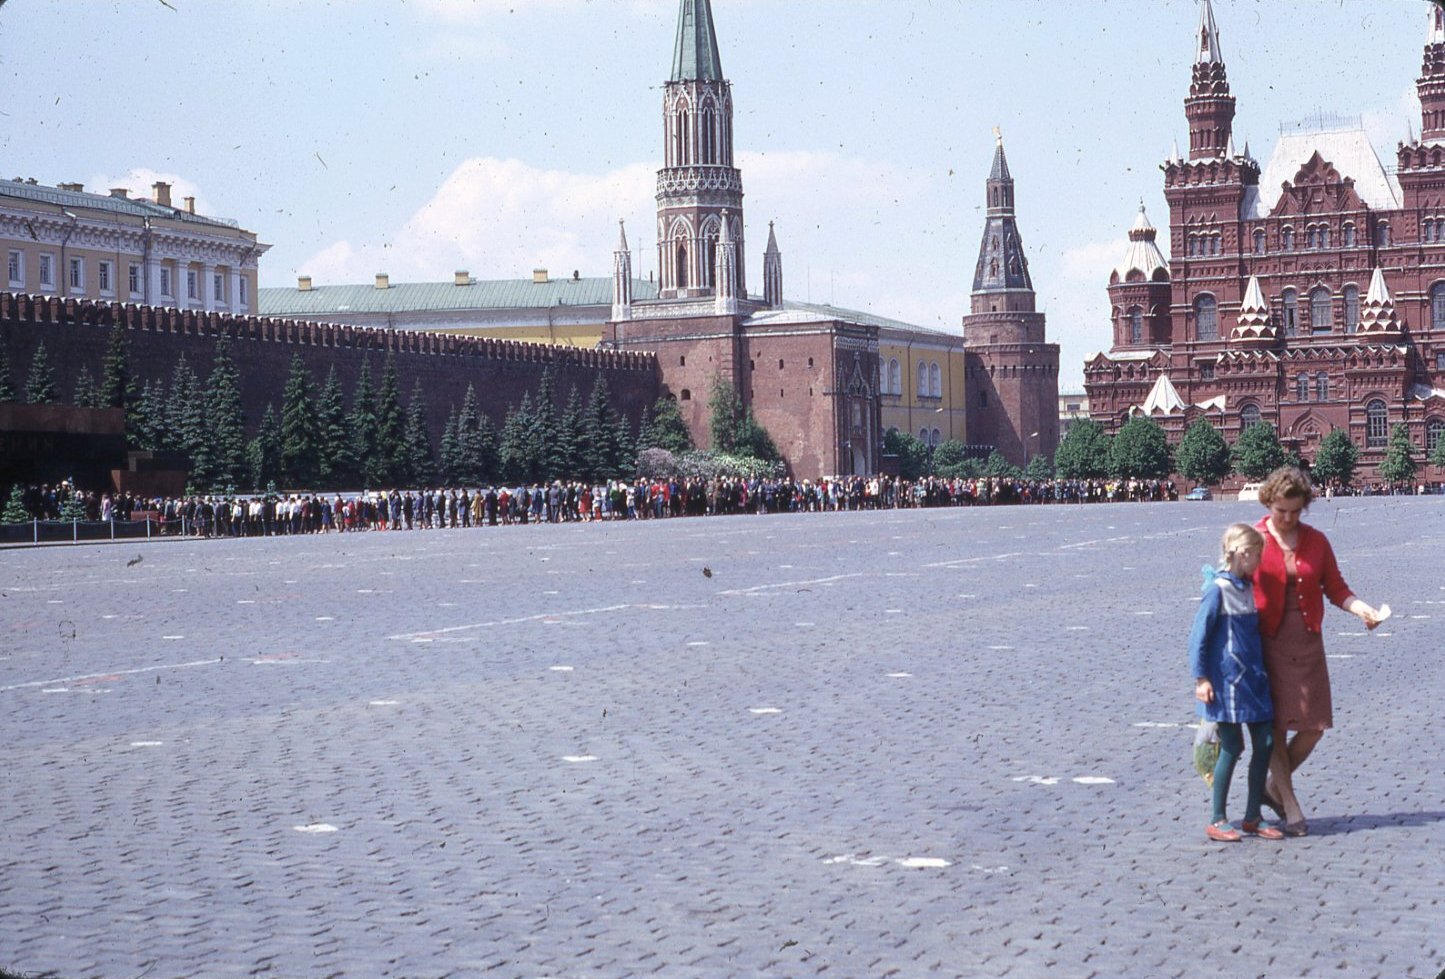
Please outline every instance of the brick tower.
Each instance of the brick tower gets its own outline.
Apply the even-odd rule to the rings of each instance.
[[[709,0],[681,0],[671,79],[664,85],[665,165],[658,173],[657,202],[660,296],[666,300],[715,296],[715,278],[719,263],[718,242],[731,240],[733,255],[722,262],[736,271],[725,286],[731,294],[721,300],[746,299],[742,180],[733,163],[733,109],[730,84],[723,76]],[[728,223],[727,236],[722,233],[722,222]]]
[[[1058,345],[1046,342],[1044,315],[1035,310],[1036,299],[1017,226],[1014,205],[1014,183],[1007,164],[1001,136],[995,131],[997,144],[986,186],[987,209],[985,227],[972,288],[971,312],[963,321],[968,380],[967,429],[970,443],[995,446],[1011,463],[1022,466],[1036,456],[1052,457],[1058,441]]]

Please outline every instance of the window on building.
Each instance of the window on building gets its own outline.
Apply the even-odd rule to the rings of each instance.
[[[919,361],[917,365],[916,382],[917,397],[927,397],[928,393],[928,371],[926,362]]]
[[[141,265],[131,262],[128,266],[128,286],[129,292],[132,297],[139,297],[142,293]]]
[[[197,271],[193,269],[186,269],[186,298],[189,300],[195,300],[199,299],[199,283]]]
[[[1388,417],[1385,402],[1380,399],[1373,399],[1366,404],[1366,448],[1380,448],[1386,445],[1388,436],[1387,427]]]
[[[1211,294],[1201,294],[1195,299],[1196,340],[1218,340],[1218,313],[1217,302]]]
[[[1445,436],[1445,421],[1440,418],[1429,418],[1426,422],[1425,434],[1426,438],[1426,455],[1433,455],[1440,443],[1442,436]]]
[[[1143,323],[1142,310],[1136,306],[1130,308],[1128,312],[1129,322],[1129,344],[1141,344],[1143,340]]]
[[[1324,372],[1319,372],[1315,378],[1315,400],[1319,402],[1327,401],[1329,397],[1329,381],[1328,374]]]
[[[1437,282],[1432,285],[1429,292],[1430,304],[1431,330],[1445,329],[1445,282]]]
[[[215,273],[213,276],[213,287],[212,296],[214,302],[224,304],[226,301],[224,273]]]
[[[1441,371],[1445,371],[1445,352],[1436,353],[1435,366],[1436,370]]]
[[[248,281],[245,277],[240,277],[237,281],[238,288],[237,299],[238,306],[243,308],[248,307],[249,302],[248,295],[249,286]]]
[[[1200,363],[1198,366],[1198,372],[1200,380],[1213,380],[1215,377],[1215,363]]]
[[[937,428],[933,428],[930,434],[930,441],[929,443],[931,447],[937,447],[941,442],[941,431]]]
[[[1295,234],[1294,229],[1290,227],[1285,227],[1281,233],[1281,244],[1283,249],[1290,250],[1295,247]]]
[[[929,442],[929,432],[927,427],[924,427],[919,430],[918,436],[919,440],[926,446]]]
[[[1356,230],[1353,224],[1347,223],[1342,228],[1343,246],[1349,248],[1355,247],[1356,243]]]
[[[1310,302],[1311,332],[1316,333],[1327,333],[1333,330],[1332,312],[1332,298],[1327,288],[1317,287],[1310,292]]]
[[[930,365],[929,372],[929,392],[932,397],[942,397],[941,373],[940,366],[935,362]]]
[[[40,254],[38,258],[38,265],[39,283],[42,290],[55,288],[54,256],[47,254]]]
[[[1222,251],[1222,239],[1220,235],[1216,234],[1209,237],[1210,254],[1214,256],[1220,255]]]
[[[68,262],[67,282],[69,289],[82,292],[85,288],[84,259],[78,257],[71,257]]]
[[[686,288],[688,284],[687,265],[687,252],[684,244],[680,239],[676,246],[674,257],[675,264],[674,266],[676,287],[680,289]]]
[[[893,394],[902,396],[903,392],[903,388],[901,368],[901,363],[895,358],[890,361],[888,369],[889,373],[889,391]]]
[[[1253,251],[1257,254],[1263,254],[1265,250],[1266,235],[1264,229],[1255,229],[1253,233]]]
[[[1379,247],[1391,247],[1391,233],[1389,223],[1383,222],[1378,225],[1377,232],[1377,243]]]
[[[99,291],[103,294],[111,294],[113,291],[112,268],[112,262],[108,261],[99,261],[97,264],[97,284]]]
[[[1296,335],[1298,327],[1298,301],[1297,292],[1290,287],[1282,292],[1282,312],[1284,332],[1285,336],[1291,337]]]
[[[1345,332],[1354,334],[1358,329],[1360,317],[1360,307],[1359,288],[1353,285],[1346,285],[1343,291],[1343,298],[1345,322]]]
[[[9,250],[8,255],[8,280],[11,288],[24,289],[24,253],[18,250]]]
[[[1250,403],[1243,406],[1240,413],[1241,431],[1245,430],[1260,423],[1262,419],[1259,407],[1255,403]]]
[[[161,267],[159,274],[160,278],[159,289],[161,296],[165,298],[174,298],[174,287],[172,269],[168,267]]]
[[[1295,393],[1297,402],[1305,402],[1309,400],[1310,386],[1310,379],[1309,375],[1301,373],[1296,377]]]
[[[1314,249],[1318,247],[1318,227],[1312,225],[1306,228],[1306,247],[1309,249]]]

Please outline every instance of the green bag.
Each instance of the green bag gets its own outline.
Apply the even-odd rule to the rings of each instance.
[[[1214,770],[1219,754],[1219,744],[1216,722],[1200,722],[1197,730],[1193,747],[1193,764],[1195,769],[1212,788]]]

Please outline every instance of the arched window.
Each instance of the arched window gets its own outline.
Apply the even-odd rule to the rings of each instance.
[[[1388,432],[1388,418],[1386,404],[1382,399],[1373,399],[1366,404],[1366,448],[1382,448],[1387,444]]]
[[[1442,438],[1445,434],[1445,420],[1438,418],[1429,418],[1426,423],[1425,433],[1426,439],[1426,451],[1427,455],[1433,455],[1439,445]]]
[[[1345,332],[1354,334],[1358,329],[1360,317],[1360,307],[1359,288],[1353,285],[1346,285],[1343,291],[1343,295],[1345,322]]]
[[[702,146],[701,163],[706,164],[716,164],[716,138],[715,125],[716,115],[710,103],[704,109],[702,115],[702,130],[701,134]]]
[[[1431,328],[1435,330],[1445,329],[1445,282],[1437,282],[1432,285],[1429,292],[1430,304]]]
[[[921,361],[917,363],[916,383],[917,397],[927,397],[928,393],[928,371],[926,362]]]
[[[1355,247],[1356,243],[1356,230],[1354,225],[1347,223],[1342,228],[1343,246],[1349,248]]]
[[[940,365],[935,362],[930,365],[929,376],[929,392],[932,397],[942,397],[941,374]]]
[[[1327,226],[1322,226],[1320,230],[1320,247],[1328,249],[1331,245],[1331,229]]]
[[[1281,240],[1282,248],[1286,250],[1292,250],[1295,246],[1295,233],[1293,227],[1285,227],[1281,233]]]
[[[1298,327],[1298,301],[1297,292],[1291,288],[1286,288],[1282,294],[1282,309],[1284,333],[1287,337],[1296,335]]]
[[[1317,287],[1310,292],[1310,302],[1311,332],[1316,333],[1324,333],[1332,331],[1333,327],[1332,314],[1332,298],[1327,288]]]
[[[1330,400],[1330,376],[1321,370],[1315,377],[1315,401],[1326,401]]]
[[[888,391],[893,394],[900,395],[903,393],[902,384],[901,363],[895,358],[890,360],[888,367]]]
[[[1253,233],[1253,251],[1257,254],[1263,254],[1265,250],[1266,235],[1264,229],[1255,229]]]
[[[929,439],[929,431],[927,427],[920,428],[918,435],[919,441],[923,443],[925,446],[928,445]]]
[[[704,263],[700,273],[699,284],[705,288],[714,285],[716,267],[717,247],[719,232],[717,226],[713,226],[704,231]]]
[[[1300,402],[1305,402],[1309,400],[1310,386],[1310,378],[1308,374],[1300,373],[1296,379],[1296,400]]]
[[[1196,340],[1213,340],[1218,339],[1218,315],[1217,302],[1211,294],[1201,294],[1195,299]]]
[[[941,431],[937,428],[933,428],[930,434],[930,439],[929,443],[931,447],[937,447],[941,441]]]
[[[1378,225],[1377,232],[1377,244],[1381,247],[1389,247],[1391,244],[1391,233],[1389,223],[1383,222]]]
[[[1317,226],[1312,225],[1307,227],[1306,232],[1306,247],[1310,249],[1318,248],[1318,231]]]
[[[1240,413],[1241,428],[1241,432],[1260,423],[1262,419],[1259,407],[1256,404],[1250,403],[1243,406]]]
[[[687,250],[684,242],[679,238],[675,250],[675,279],[676,287],[680,289],[688,288],[688,271]]]
[[[1143,340],[1143,322],[1142,311],[1139,307],[1135,306],[1130,308],[1128,312],[1129,322],[1129,344],[1141,344]]]

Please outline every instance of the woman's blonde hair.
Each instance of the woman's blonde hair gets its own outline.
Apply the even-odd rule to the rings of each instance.
[[[1224,533],[1221,543],[1221,566],[1227,568],[1231,559],[1236,552],[1250,547],[1263,548],[1264,544],[1264,537],[1255,527],[1243,522],[1230,525]]]
[[[1258,493],[1259,501],[1267,508],[1280,499],[1302,499],[1304,509],[1308,508],[1314,497],[1314,491],[1309,477],[1300,469],[1292,466],[1283,466],[1273,471],[1260,486]]]

